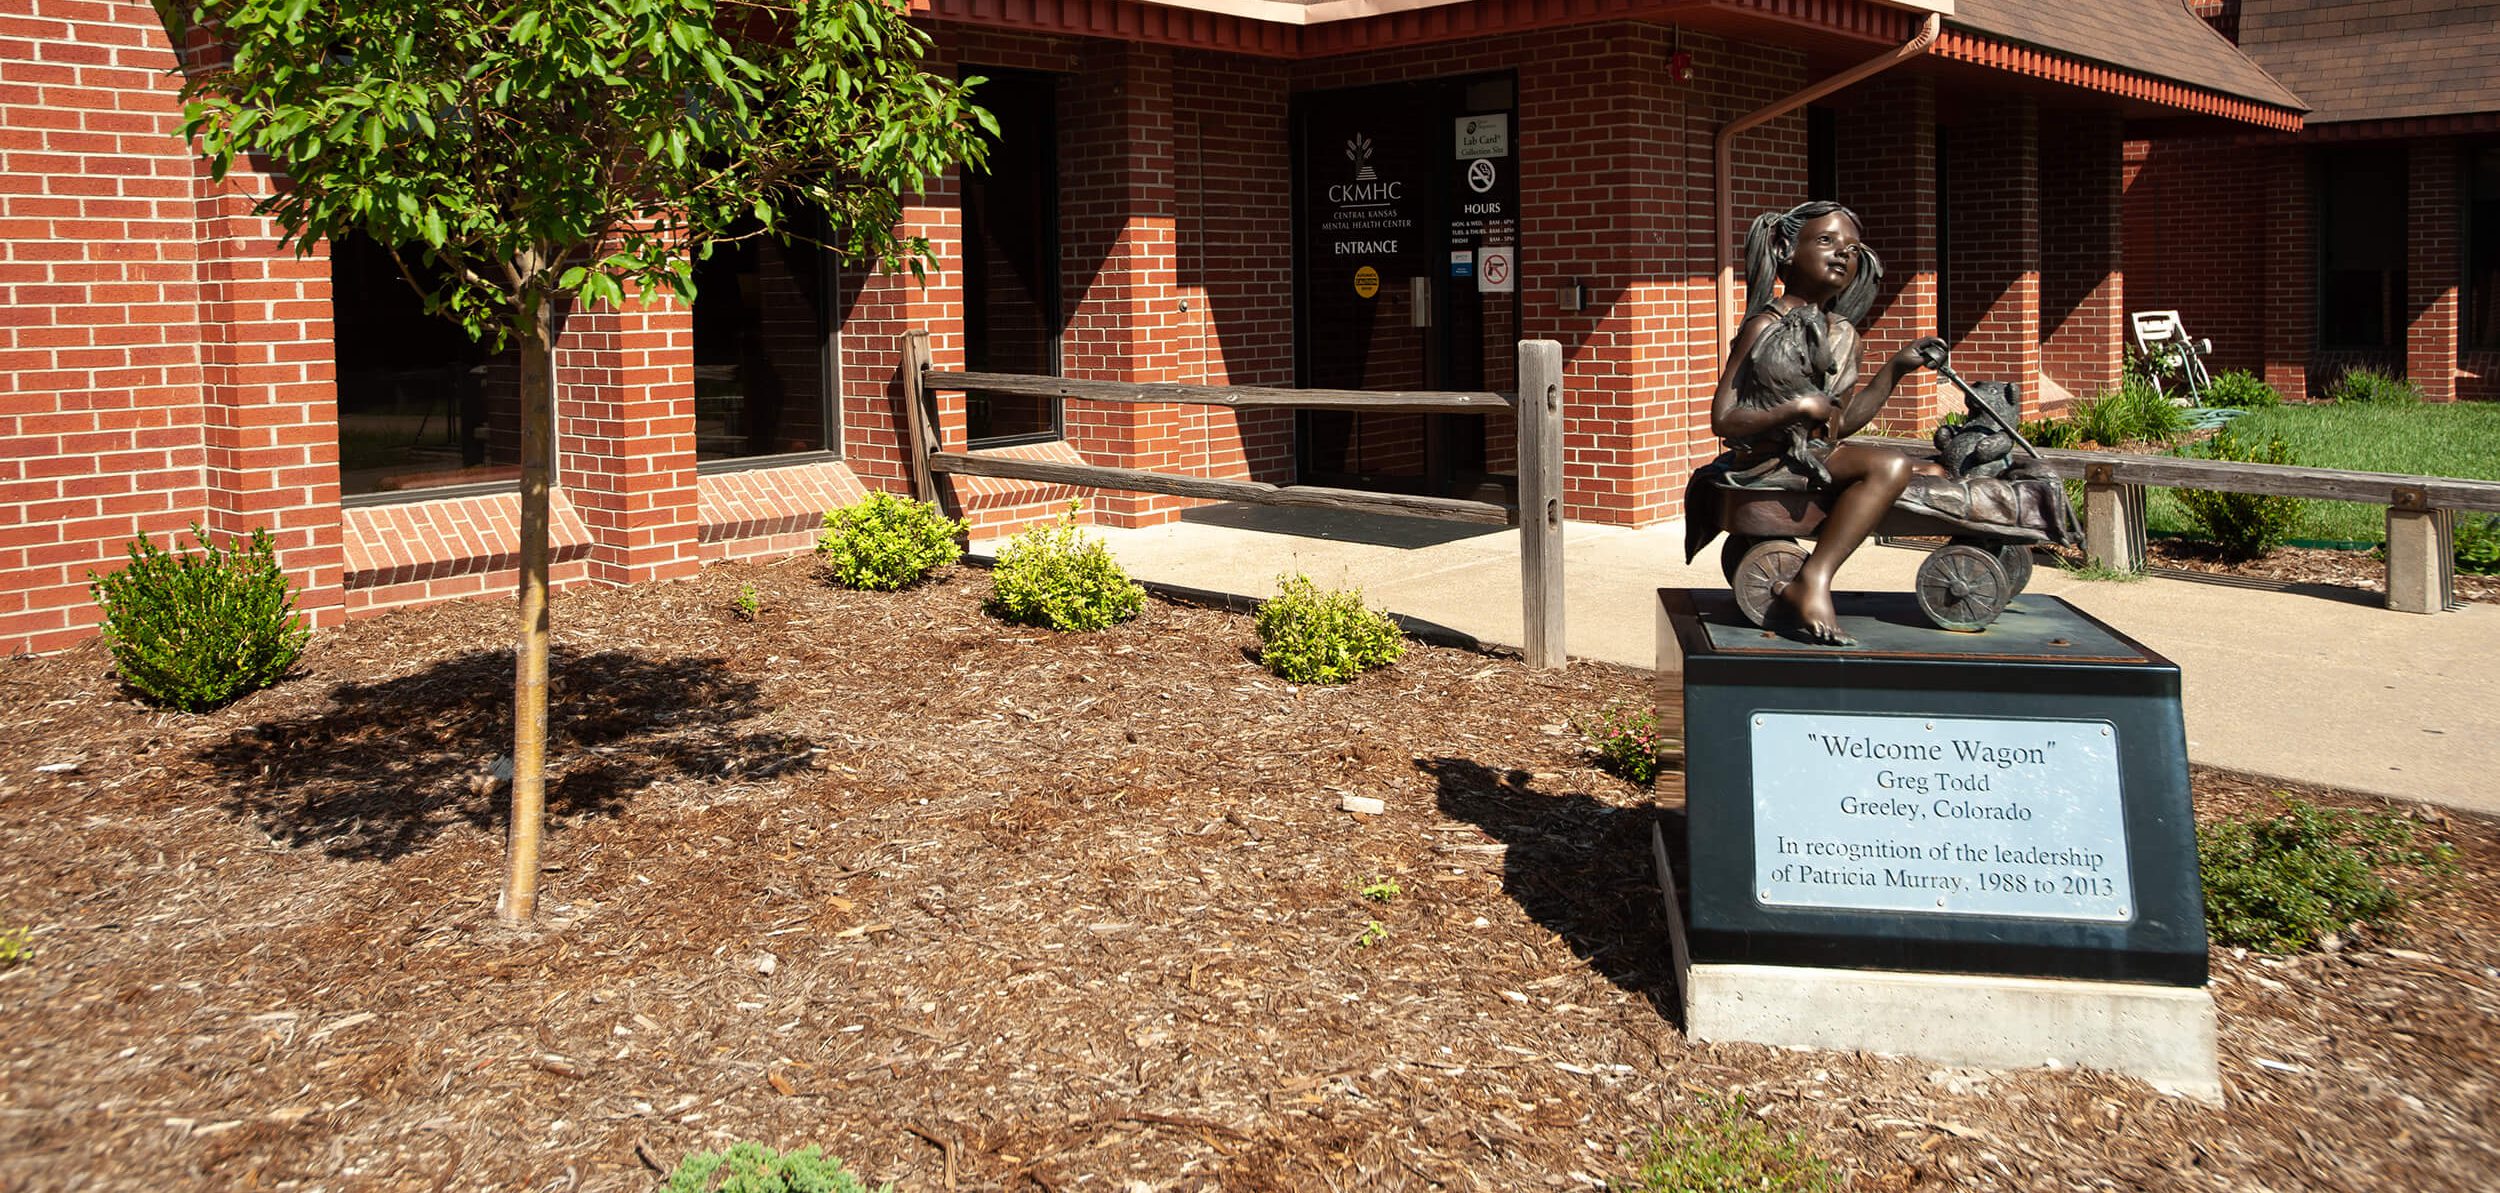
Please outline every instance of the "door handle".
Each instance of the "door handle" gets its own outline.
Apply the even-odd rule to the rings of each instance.
[[[1431,303],[1432,299],[1431,277],[1424,275],[1419,275],[1410,279],[1410,325],[1419,328],[1431,327],[1432,323]]]

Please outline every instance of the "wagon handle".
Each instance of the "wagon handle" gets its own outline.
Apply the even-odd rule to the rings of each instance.
[[[1970,404],[1979,409],[2008,434],[2036,461],[2042,458],[2036,448],[2023,436],[2014,420],[1998,408],[1992,399],[1978,392],[1952,369],[1947,361],[1948,352],[1941,344],[1932,342],[1920,345],[1919,354],[1923,363],[1956,386],[1969,398]]]

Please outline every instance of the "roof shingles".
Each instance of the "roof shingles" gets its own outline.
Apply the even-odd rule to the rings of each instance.
[[[1977,33],[2285,109],[2301,110],[2306,91],[2296,94],[2175,0],[1958,0],[1949,24]]]
[[[2239,29],[2241,49],[2298,92],[2313,108],[2309,125],[2500,111],[2500,5],[2500,0],[2242,0]]]

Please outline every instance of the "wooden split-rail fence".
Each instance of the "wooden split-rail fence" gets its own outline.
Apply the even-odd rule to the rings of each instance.
[[[1564,559],[1562,545],[1562,353],[1557,341],[1525,339],[1518,344],[1518,392],[1392,392],[1113,382],[933,369],[925,330],[914,329],[903,334],[901,348],[913,484],[920,500],[937,501],[939,475],[984,476],[1070,486],[1267,505],[1399,515],[1520,528],[1524,651],[1531,665],[1552,670],[1564,665]],[[1477,414],[1507,410],[1518,416],[1517,504],[1237,480],[1014,457],[946,448],[934,395],[945,390],[1128,404],[1183,404],[1245,409],[1335,410],[1352,412]]]

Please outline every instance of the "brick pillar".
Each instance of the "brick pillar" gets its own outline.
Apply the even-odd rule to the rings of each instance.
[[[1557,339],[1565,348],[1564,489],[1566,518],[1635,526],[1674,515],[1690,467],[1718,450],[1707,429],[1710,380],[1715,378],[1707,223],[1678,220],[1679,203],[1701,216],[1709,211],[1711,148],[1704,129],[1758,103],[1740,94],[1724,48],[1695,52],[1704,67],[1690,83],[1672,83],[1665,71],[1673,40],[1665,29],[1628,24],[1561,31],[1522,54],[1513,152],[1520,183],[1521,270],[1516,294],[1526,337]],[[1801,139],[1784,125],[1756,131],[1737,145],[1740,164],[1797,161],[1797,174],[1763,173],[1783,181],[1802,174]],[[1515,344],[1488,347],[1488,384],[1507,389]],[[1589,299],[1578,312],[1561,311],[1556,292],[1567,279],[1585,283]],[[1739,188],[1745,203],[1796,201]],[[1496,433],[1513,424],[1507,417],[1487,420]],[[1782,60],[1765,68],[1783,73],[1794,66]]]
[[[1062,338],[1062,373],[1071,379],[1164,383],[1178,378],[1182,324],[1178,309],[1175,221],[1172,51],[1166,47],[1103,42],[1087,46],[1081,72],[1069,81],[1060,144],[1062,171],[1063,290],[1068,314]],[[1070,402],[1064,412],[1066,438],[1088,463],[1177,472],[1185,452],[1183,407]],[[1088,502],[1100,520],[1119,525],[1144,525],[1169,520],[1183,504],[1174,498],[1102,491]]]
[[[254,198],[269,191],[272,181],[239,163],[223,183],[210,182],[205,162],[198,163],[198,280],[205,495],[202,521],[219,535],[241,535],[263,526],[270,531],[282,564],[298,587],[297,604],[320,626],[345,620],[338,430],[327,245],[302,258],[278,246],[272,223],[249,214]]]
[[[2459,203],[2460,154],[2453,142],[2419,139],[2409,145],[2406,374],[2428,400],[2445,402],[2456,400],[2460,334],[2461,214]]]
[[[2297,147],[2286,147],[2256,158],[2253,183],[2260,188],[2269,250],[2257,256],[2263,270],[2264,378],[2287,398],[2298,400],[2307,397],[2307,373],[2315,339],[2317,266],[2313,245],[2313,208],[2305,153]]]
[[[1936,107],[1932,80],[1923,76],[1880,80],[1845,94],[1836,115],[1838,199],[1864,219],[1863,237],[1885,264],[1885,280],[1861,333],[1861,372],[1869,376],[1906,342],[1937,333],[1939,284]],[[1921,371],[1904,380],[1869,432],[1892,435],[1921,436],[1937,422],[1940,382],[1934,374]]]
[[[840,430],[845,461],[867,487],[909,496],[912,477],[905,456],[909,442],[898,343],[905,330],[927,330],[933,368],[964,368],[963,253],[959,169],[946,172],[919,195],[904,195],[895,235],[925,239],[933,254],[922,279],[906,271],[886,273],[845,269],[840,280]],[[949,390],[937,396],[946,445],[961,451],[966,435],[963,395]],[[953,77],[960,57],[951,39],[940,36],[923,58],[923,70],[945,77]]]
[[[2115,111],[2063,112],[2040,127],[2040,269],[2041,368],[2047,377],[2078,398],[2113,389],[2121,383],[2124,336],[2125,277],[2121,264],[2122,122]],[[2046,412],[2045,393],[2027,392],[2027,416]]]
[[[689,575],[700,566],[694,424],[692,322],[688,306],[664,294],[640,296],[621,307],[577,311],[564,322],[554,361],[557,479],[590,535],[589,577],[618,585]]]
[[[2038,119],[2035,103],[2026,96],[1995,100],[1986,114],[1952,125],[1947,134],[1945,284],[1948,289],[1945,337],[1953,346],[1953,366],[1965,379],[2018,382],[2028,396],[2040,393],[2040,185]]]

